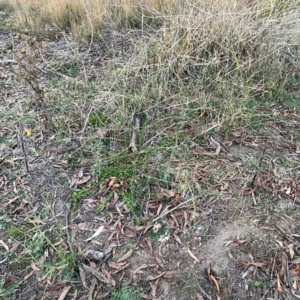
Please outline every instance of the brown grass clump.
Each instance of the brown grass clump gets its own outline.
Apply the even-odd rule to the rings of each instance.
[[[244,16],[250,14],[255,18],[267,18],[273,16],[282,11],[288,11],[292,9],[297,9],[298,1],[250,1],[223,0],[215,1],[181,1],[159,0],[147,0],[143,1],[133,0],[117,0],[113,1],[103,0],[51,0],[47,1],[31,0],[2,0],[3,3],[7,3],[15,10],[17,22],[21,25],[28,26],[36,31],[40,31],[45,23],[53,23],[61,29],[67,28],[71,28],[77,36],[96,34],[100,29],[128,27],[142,27],[148,24],[161,24],[162,20],[165,16],[173,18],[175,20],[179,17],[189,22],[192,18],[196,24],[203,19],[203,14],[208,14],[217,15],[222,21],[224,14],[232,16],[234,20],[237,16],[242,23]],[[244,29],[247,30],[246,23]],[[220,25],[226,25],[221,22]]]
[[[114,90],[110,97],[123,103],[126,98],[130,97],[130,110],[146,109],[151,112],[155,112],[156,116],[160,115],[161,108],[167,106],[172,113],[176,116],[176,120],[185,123],[200,114],[209,115],[212,120],[220,122],[220,126],[247,122],[255,109],[255,99],[259,98],[268,101],[275,101],[282,98],[287,91],[295,88],[299,55],[295,41],[299,40],[300,30],[296,15],[300,12],[296,1],[274,2],[267,1],[249,2],[243,5],[236,5],[230,1],[219,1],[219,5],[212,4],[208,1],[200,1],[196,4],[186,3],[181,9],[181,13],[164,15],[164,21],[160,28],[147,42],[137,43],[135,55],[122,66],[122,72],[113,67],[110,71],[104,84]],[[168,95],[172,97],[172,101],[168,101]],[[136,91],[140,91],[138,97]]]
[[[13,1],[13,0],[6,1],[15,11],[18,24],[28,26],[35,31],[39,31],[42,25],[49,22],[53,23],[61,29],[67,28],[71,28],[77,36],[88,35],[95,33],[102,28],[117,28],[125,25],[133,27],[139,26],[144,22],[151,22],[152,17],[161,13],[174,11],[175,7],[180,6],[180,1],[156,0],[148,0],[144,1],[132,0],[119,0],[114,1],[102,0],[52,0],[48,1],[26,0]]]
[[[287,92],[292,92],[298,88],[299,54],[297,43],[300,37],[299,0],[277,1],[237,1],[227,0],[211,1],[207,0],[183,1],[151,0],[147,1],[127,0],[118,1],[94,0],[51,0],[45,1],[23,0],[5,0],[14,8],[16,17],[20,25],[28,26],[37,33],[43,29],[55,26],[61,30],[70,29],[77,38],[91,37],[94,42],[101,36],[103,31],[112,33],[125,29],[138,32],[138,37],[134,42],[133,52],[131,56],[118,61],[118,68],[114,62],[106,66],[106,76],[100,80],[99,85],[110,99],[111,111],[107,114],[113,119],[120,106],[127,120],[131,120],[134,113],[142,109],[153,113],[156,117],[160,114],[162,106],[172,107],[171,111],[176,119],[182,119],[184,123],[195,118],[195,113],[203,114],[220,123],[219,128],[226,124],[230,125],[236,122],[247,123],[256,106],[255,101],[259,98],[265,101],[281,100]],[[173,101],[166,101],[170,96]]]

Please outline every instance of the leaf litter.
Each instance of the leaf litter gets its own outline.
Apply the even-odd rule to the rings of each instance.
[[[194,157],[187,163],[178,159],[173,161],[174,173],[187,167],[191,169],[190,185],[201,191],[197,196],[187,196],[184,191],[158,186],[147,201],[147,211],[141,219],[141,224],[136,225],[127,217],[131,211],[121,197],[127,182],[113,175],[105,178],[105,185],[94,188],[77,203],[77,210],[68,214],[64,209],[65,199],[70,198],[70,189],[76,190],[97,181],[87,165],[67,168],[70,158],[67,154],[80,146],[75,133],[73,139],[60,143],[50,134],[36,131],[34,123],[25,125],[23,131],[18,128],[18,135],[12,125],[1,129],[0,136],[8,138],[10,147],[1,148],[0,157],[1,171],[0,186],[2,199],[0,204],[8,217],[13,219],[16,228],[23,229],[28,237],[38,229],[52,235],[50,243],[45,239],[41,243],[46,245],[29,264],[31,270],[17,268],[17,260],[27,253],[23,247],[26,239],[12,245],[10,240],[2,231],[1,236],[1,261],[6,264],[0,268],[5,276],[3,286],[24,280],[17,292],[22,299],[58,297],[58,299],[86,297],[90,299],[103,299],[110,296],[108,286],[120,288],[122,282],[136,282],[145,287],[145,298],[178,299],[227,299],[234,294],[241,298],[253,295],[258,299],[275,295],[279,300],[292,295],[299,297],[300,242],[299,238],[298,211],[283,212],[276,202],[292,200],[292,207],[299,205],[299,171],[296,166],[299,162],[299,141],[295,141],[299,120],[293,118],[292,113],[287,111],[291,118],[280,129],[276,120],[270,118],[269,131],[252,131],[237,127],[227,136],[216,133],[206,138],[200,146],[194,142],[188,143],[189,151]],[[79,252],[75,259],[79,272],[73,272],[78,279],[64,282],[60,270],[52,276],[43,272],[52,261],[58,261],[59,257],[55,248],[64,246],[66,257]],[[1,101],[1,106],[13,111],[14,97],[29,97],[26,86],[20,85],[18,91]],[[113,134],[110,130],[103,127],[95,131],[99,139],[104,140]],[[63,39],[51,44],[56,52],[55,43],[62,46],[64,56],[69,46]],[[49,215],[42,220],[33,217],[48,207]],[[247,169],[250,161],[256,166],[254,172]],[[7,252],[16,254],[16,258],[5,257]],[[134,152],[138,152],[135,140],[131,146]],[[288,143],[284,140],[284,135],[293,136]],[[67,247],[68,242],[73,243],[75,251]],[[24,150],[30,153],[30,158],[25,159]],[[46,289],[44,296],[39,292],[42,288]],[[192,295],[186,296],[188,290],[192,289]],[[19,134],[23,135],[23,149]],[[59,229],[62,222],[64,227],[62,233]],[[101,218],[94,212],[97,208]],[[275,129],[277,139],[273,139]],[[79,277],[83,288],[78,282]],[[38,289],[31,290],[37,285]]]

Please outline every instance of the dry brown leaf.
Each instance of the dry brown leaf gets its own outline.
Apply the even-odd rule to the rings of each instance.
[[[37,272],[41,270],[33,263],[35,262],[31,262],[31,267],[33,270],[33,271]]]
[[[94,199],[90,198],[86,198],[82,200],[84,203],[93,204],[97,204],[99,200]]]
[[[55,284],[51,287],[51,291],[56,291],[60,290],[64,287],[65,287],[67,283],[65,282],[59,282]]]
[[[80,265],[79,270],[80,278],[82,283],[85,288],[87,288],[86,281],[86,273],[82,267]]]
[[[104,128],[101,129],[100,127],[97,131],[97,135],[101,138],[104,138],[109,135],[109,130]]]
[[[91,282],[91,283],[88,295],[88,300],[92,300],[94,299],[93,295],[97,282],[95,278],[93,278]]]
[[[162,226],[160,223],[156,223],[153,228],[154,229],[152,229],[154,233],[157,233],[158,231]]]
[[[105,251],[106,256],[108,254],[114,249],[119,246],[121,246],[119,244],[111,243],[107,248]]]
[[[118,200],[119,200],[119,196],[117,192],[115,191],[114,190],[113,197],[112,205],[115,205]]]
[[[297,292],[297,280],[295,280],[294,282],[293,280],[292,287],[292,294],[296,294],[294,293]]]
[[[287,247],[290,255],[290,258],[293,259],[295,253],[293,247],[295,246],[293,244],[289,244]]]
[[[176,228],[179,228],[180,227],[178,222],[175,216],[175,214],[170,214],[171,217],[176,225]]]
[[[162,261],[159,257],[155,256],[155,258],[160,267],[164,268],[164,265]]]
[[[170,198],[174,198],[175,197],[177,193],[176,190],[172,190],[174,189],[168,191],[169,195]]]
[[[117,261],[117,263],[121,262],[129,258],[133,253],[134,249],[132,247],[126,254]]]
[[[151,296],[154,298],[156,298],[156,292],[159,280],[159,278],[157,281],[153,283],[151,282],[149,283],[151,288]]]
[[[105,264],[103,264],[101,270],[103,274],[107,277],[110,282],[110,283],[114,288],[116,285],[115,281],[110,274],[105,268]]]
[[[7,202],[3,203],[0,203],[0,207],[6,207],[14,202],[18,199],[19,199],[19,196],[16,197],[12,199]]]
[[[91,229],[91,223],[89,222],[82,222],[84,223],[75,224],[71,227],[73,228],[85,231],[93,231],[93,229]]]
[[[143,226],[135,226],[135,230],[138,231],[144,230],[147,226],[145,225],[141,225]]]
[[[134,273],[132,274],[135,274],[139,272],[140,270],[153,267],[157,266],[154,264],[148,265],[150,264],[144,264],[140,266],[132,272]]]
[[[116,274],[125,269],[129,267],[130,265],[130,263],[126,263],[122,268],[118,269],[111,274]]]
[[[179,271],[174,270],[172,271],[166,271],[164,275],[163,276],[163,277],[168,278],[172,278],[179,273],[177,272]]]
[[[129,264],[127,262],[123,262],[119,264],[117,264],[114,262],[109,261],[107,262],[109,266],[110,268],[111,266],[111,268],[119,270],[125,266],[123,265],[125,265]]]
[[[136,233],[133,234],[127,233],[124,232],[125,226],[125,224],[121,229],[122,236],[123,235],[127,237],[132,238],[136,237]]]
[[[186,211],[184,210],[183,214],[184,216],[184,221],[185,219],[183,228],[185,231],[187,224],[188,226],[188,216]]]
[[[60,293],[59,291],[50,291],[46,292],[43,296],[41,300],[45,300],[52,297],[53,299],[53,297],[57,297],[61,294]]]
[[[104,230],[104,226],[102,226],[104,225],[100,226],[94,234],[89,238],[85,240],[86,242],[91,240],[101,234]]]
[[[212,275],[210,275],[211,280],[215,283],[217,291],[218,291],[218,294],[220,292],[220,288],[218,283],[214,276]]]
[[[180,244],[181,246],[185,246],[182,242],[180,238],[175,234],[173,234],[173,236],[179,245]]]
[[[191,257],[197,262],[200,263],[199,259],[193,254],[189,248],[188,247],[188,252]]]
[[[77,185],[81,185],[87,182],[91,179],[91,176],[85,176],[87,177],[83,177],[81,180],[77,180],[76,183]]]
[[[0,240],[0,245],[2,245],[5,249],[8,253],[9,251],[9,247],[8,246],[4,241]]]
[[[155,280],[161,277],[166,273],[164,272],[154,277],[152,276],[148,276],[146,279],[146,281],[150,281]]]
[[[18,242],[16,242],[12,247],[10,250],[12,252],[17,250],[17,249],[21,244]]]
[[[78,290],[76,289],[73,294],[73,296],[71,300],[77,300],[78,292]]]
[[[258,187],[259,186],[255,186],[254,188],[248,191],[244,191],[242,194],[243,196],[250,195],[256,191]]]
[[[84,264],[82,264],[82,266],[85,272],[88,273],[89,273],[95,276],[98,280],[108,284],[110,283],[108,279],[101,273],[95,269]]]
[[[198,299],[199,300],[204,300],[204,298],[198,293],[196,293],[196,295]]]
[[[249,265],[255,266],[261,268],[266,265],[265,264],[265,263],[254,262],[250,262]]]
[[[283,242],[280,241],[276,239],[276,241],[283,249],[284,247]]]
[[[110,177],[110,180],[108,186],[111,187],[116,183],[114,182],[118,179],[115,177]]]
[[[291,275],[298,275],[300,271],[300,265],[297,265],[295,268],[290,271]]]
[[[283,289],[282,289],[279,277],[279,275],[277,272],[277,288],[276,288],[278,292],[283,293]]]
[[[144,238],[144,239],[148,245],[149,247],[150,252],[151,256],[153,252],[152,242],[150,237],[148,237]]]
[[[99,295],[96,296],[96,299],[103,299],[107,298],[107,297],[110,293],[111,292],[106,292],[106,293]]]
[[[162,207],[162,205],[161,203],[157,209],[156,215],[159,215],[161,211]]]
[[[255,268],[254,266],[250,266],[243,274],[242,272],[241,278],[245,279],[250,273],[254,272]]]
[[[66,286],[60,295],[58,299],[59,300],[64,300],[68,293],[71,288],[71,286],[67,286],[67,288]]]
[[[24,277],[24,281],[25,281],[29,278],[34,274],[34,271],[32,271],[29,273]]]

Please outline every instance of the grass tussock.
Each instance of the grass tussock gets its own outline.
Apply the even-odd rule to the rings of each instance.
[[[257,106],[264,102],[283,101],[286,95],[293,92],[297,85],[298,59],[299,55],[298,42],[300,35],[299,23],[296,16],[300,12],[296,1],[274,2],[266,1],[254,3],[253,1],[243,6],[233,6],[232,1],[219,1],[220,6],[207,1],[200,1],[196,4],[187,3],[182,7],[181,14],[164,16],[164,23],[154,34],[136,44],[136,50],[130,60],[111,66],[101,88],[106,91],[111,104],[110,115],[123,114],[127,115],[127,120],[131,120],[130,113],[142,110],[153,114],[153,119],[160,123],[159,128],[166,126],[164,117],[167,111],[168,120],[172,119],[177,125],[182,126],[192,123],[198,127],[204,115],[206,121],[219,122],[218,128],[230,129],[233,124],[250,125],[257,111]]]
[[[60,29],[71,28],[77,37],[88,36],[99,33],[100,29],[118,29],[124,26],[135,27],[140,27],[144,23],[152,23],[155,16],[175,10],[180,5],[180,1],[176,2],[165,0],[148,0],[144,1],[132,0],[117,0],[115,1],[101,0],[92,1],[88,0],[61,0],[42,1],[34,0],[18,0],[20,1],[7,0],[8,4],[16,11],[16,19],[18,24],[28,26],[36,32],[40,31],[41,27],[47,23],[55,24]]]
[[[147,113],[152,123],[157,125],[156,131],[169,125],[165,120],[166,112],[168,122],[172,121],[178,126],[202,126],[200,119],[208,123],[218,123],[217,129],[229,129],[232,124],[250,125],[255,116],[257,107],[262,102],[282,101],[298,88],[300,24],[298,16],[300,1],[295,0],[281,1],[246,1],[240,2],[228,0],[212,1],[166,1],[151,0],[142,2],[135,0],[118,1],[58,0],[43,1],[23,0],[8,2],[15,9],[15,16],[21,26],[29,26],[35,33],[51,24],[60,29],[71,29],[77,38],[92,37],[95,42],[102,30],[114,32],[120,28],[138,32],[141,38],[134,41],[134,48],[130,57],[114,59],[106,66],[98,87],[105,101],[105,108],[96,104],[95,110],[102,110],[114,125],[131,128],[133,115],[141,110]]]

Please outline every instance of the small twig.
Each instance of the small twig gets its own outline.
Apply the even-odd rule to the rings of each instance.
[[[175,125],[174,123],[169,126],[165,128],[154,136],[152,137],[143,144],[143,148],[144,147],[148,144],[152,142],[164,132],[166,131]]]
[[[143,121],[143,117],[144,117],[143,113],[139,113],[134,116],[134,129],[132,134],[132,138],[131,141],[130,146],[129,146],[132,152],[136,152],[138,150],[137,147],[138,140],[139,136],[139,133],[142,121]]]
[[[13,63],[17,64],[18,63],[14,60],[0,60],[0,63]]]
[[[257,204],[254,193],[253,191],[252,196],[252,197],[254,205],[258,205]]]
[[[276,262],[277,253],[276,251],[273,261],[272,268],[270,276],[270,286],[272,283],[273,279],[274,275],[273,277],[274,273],[275,264]]]
[[[200,286],[199,281],[197,285],[191,285],[193,286],[197,289],[199,289],[200,293],[205,297],[206,297],[207,300],[212,300],[211,296],[210,296],[203,290],[204,289]],[[179,277],[178,278],[185,283],[187,283],[186,281]]]
[[[67,210],[66,208],[65,220],[66,226],[67,242],[69,247],[72,254],[74,254],[74,251],[72,245],[71,237],[69,229],[70,222],[71,208],[71,203],[67,203],[66,206]]]
[[[191,201],[197,198],[195,197],[192,198],[187,200],[181,203],[172,209],[168,211],[167,212],[168,206],[161,214],[161,215],[154,219],[153,222],[154,222],[166,215],[182,206]]]
[[[141,237],[143,233],[143,230],[142,230],[139,236],[137,241],[134,246],[134,248],[135,250],[137,246],[140,241]]]
[[[213,299],[202,289],[202,288],[198,282],[198,286],[197,286],[200,292],[209,300]]]
[[[26,153],[23,139],[22,134],[23,130],[24,132],[21,122],[19,122],[19,123],[21,130],[20,135],[19,133],[20,138],[20,142],[21,146],[24,156],[25,160],[25,164],[27,172],[29,173],[29,171],[28,158]]]
[[[94,108],[95,107],[92,107],[89,112],[88,114],[83,128],[82,131],[80,138],[80,140],[81,140],[83,136],[88,122],[90,117],[90,115],[92,112]]]
[[[250,186],[252,186],[253,188],[255,180],[258,174],[261,167],[262,162],[266,149],[267,146],[265,142],[265,146],[261,157],[259,162],[257,170],[251,182]]]

